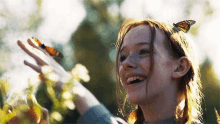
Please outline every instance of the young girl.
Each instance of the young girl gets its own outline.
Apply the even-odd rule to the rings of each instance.
[[[122,93],[126,94],[126,97],[130,103],[136,106],[136,108],[133,112],[129,114],[127,122],[129,123],[141,124],[146,123],[198,123],[201,118],[201,101],[202,95],[200,90],[201,86],[199,75],[199,66],[196,62],[191,44],[185,35],[185,33],[178,28],[164,23],[151,20],[144,20],[140,21],[129,19],[124,22],[119,33],[116,45],[118,51],[117,54],[116,68],[118,81],[117,85],[117,96],[124,96],[120,94]],[[112,115],[95,97],[92,93],[79,83],[75,86],[84,90],[85,94],[74,101],[76,107],[80,114],[82,115],[77,122],[80,123],[98,123],[102,124],[113,123],[125,123],[123,120]],[[68,73],[55,62],[50,56],[43,54],[38,54],[39,50],[42,51],[39,47],[34,44],[30,38],[28,41],[33,48],[23,44],[21,41],[17,41],[20,47],[37,61],[38,66],[32,64],[26,61],[24,63],[40,73],[42,73],[42,65],[50,65],[60,76],[64,80],[68,77]],[[118,98],[118,104],[123,113],[124,106],[121,106],[121,101],[127,101],[120,98]]]

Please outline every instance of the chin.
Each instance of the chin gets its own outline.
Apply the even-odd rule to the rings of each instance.
[[[141,94],[142,95],[136,94],[128,94],[128,98],[127,96],[129,102],[133,104],[140,105],[141,105],[145,104],[146,100],[146,99],[145,95]]]

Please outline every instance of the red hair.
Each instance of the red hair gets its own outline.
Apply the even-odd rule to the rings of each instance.
[[[178,103],[176,107],[175,116],[177,123],[194,123],[197,119],[202,119],[201,114],[202,114],[201,109],[201,102],[202,98],[200,77],[199,66],[195,59],[192,46],[190,41],[186,38],[185,33],[174,27],[165,23],[151,20],[144,20],[140,21],[132,19],[127,19],[122,25],[120,31],[118,35],[118,39],[116,43],[116,47],[118,51],[116,61],[116,77],[119,83],[116,83],[116,88],[117,100],[120,112],[125,116],[126,112],[125,111],[125,105],[127,102],[125,94],[127,93],[124,91],[120,81],[119,72],[119,52],[123,43],[123,39],[127,32],[134,27],[141,25],[149,25],[152,33],[152,38],[156,34],[153,32],[157,29],[161,30],[165,34],[167,38],[167,44],[164,45],[167,47],[171,55],[178,59],[183,56],[187,57],[190,63],[191,63],[191,67],[187,73],[178,84]],[[136,124],[143,123],[144,119],[143,113],[140,107],[133,105],[133,111],[129,113],[128,119],[128,123]],[[153,69],[153,58],[151,54],[151,66]],[[151,50],[153,50],[153,39],[151,39]]]

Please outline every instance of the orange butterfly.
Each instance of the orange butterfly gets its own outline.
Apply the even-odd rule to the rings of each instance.
[[[174,26],[180,29],[184,32],[187,33],[192,25],[196,23],[196,21],[192,20],[185,20],[177,23],[173,23]]]
[[[63,58],[63,57],[62,53],[61,53],[53,48],[51,47],[46,46],[40,42],[37,38],[33,37],[31,38],[43,49],[52,56],[57,56]]]

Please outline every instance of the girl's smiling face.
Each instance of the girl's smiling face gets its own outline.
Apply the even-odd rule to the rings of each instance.
[[[173,82],[172,74],[175,69],[176,61],[170,54],[168,50],[166,49],[164,45],[167,41],[165,34],[160,30],[156,28],[155,31],[155,35],[153,47],[153,55],[154,63],[150,64],[151,60],[150,54],[151,32],[150,27],[146,25],[140,25],[131,29],[124,37],[124,41],[120,50],[119,67],[119,75],[123,85],[128,95],[128,99],[131,103],[141,105],[145,104],[145,100],[149,101],[156,100],[157,98],[166,94],[167,90],[171,90],[176,89],[177,84]],[[150,65],[154,65],[152,69],[151,76],[149,76]],[[147,90],[147,96],[145,95]]]

